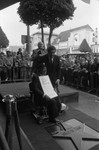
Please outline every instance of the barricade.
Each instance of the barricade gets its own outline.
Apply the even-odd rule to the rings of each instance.
[[[71,85],[73,84],[73,75],[72,77],[73,69],[72,68],[68,68],[68,74],[67,72],[68,80],[68,84]]]
[[[74,87],[78,89],[79,87],[82,91],[83,90],[90,93],[92,92],[94,94],[98,96],[99,94],[99,76],[97,72],[87,72],[86,74],[86,72],[82,74],[82,71],[76,71],[71,68],[68,68],[65,73],[64,75],[64,79],[66,76],[65,82],[66,84]]]
[[[97,72],[91,72],[89,75],[89,82],[90,80],[89,84],[90,90],[87,92],[91,93],[95,93],[98,97],[99,87],[99,76]]]
[[[1,68],[0,66],[0,83],[14,82],[19,81],[26,81],[31,79],[31,67],[27,66],[29,67],[22,66],[24,67],[6,67],[2,66]]]

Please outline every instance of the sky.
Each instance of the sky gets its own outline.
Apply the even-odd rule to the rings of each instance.
[[[58,28],[54,30],[54,33],[60,34],[58,33],[74,28],[88,24],[95,30],[97,27],[99,31],[99,0],[91,0],[91,3],[89,4],[82,2],[84,1],[78,0],[73,0],[74,5],[76,8],[75,13],[74,11],[74,15],[72,19],[73,20],[68,20],[64,21],[63,25]],[[13,45],[18,45],[18,46],[22,45],[21,40],[21,35],[26,35],[27,33],[27,28],[25,24],[23,24],[20,20],[20,18],[17,12],[18,6],[19,8],[19,3],[17,3],[0,11],[0,25],[3,31],[6,35],[10,43],[8,44]],[[30,35],[38,31],[37,26],[35,25],[31,26],[30,27]],[[47,32],[49,31],[48,28],[44,30]]]

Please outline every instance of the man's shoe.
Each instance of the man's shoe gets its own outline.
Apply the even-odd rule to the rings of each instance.
[[[40,117],[37,118],[37,123],[40,124],[42,124],[43,123],[43,119]]]
[[[54,119],[49,119],[49,122],[56,123],[61,122],[57,119],[53,118]]]
[[[61,111],[64,111],[65,109],[68,110],[68,106],[66,104],[62,103],[61,104]]]

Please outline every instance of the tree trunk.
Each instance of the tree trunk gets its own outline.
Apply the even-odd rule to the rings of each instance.
[[[51,39],[53,31],[53,28],[50,27],[49,39],[48,40],[48,45],[51,45]]]
[[[43,20],[41,18],[41,29],[42,41],[44,44],[44,35],[43,24]]]
[[[28,47],[26,49],[28,54],[30,55],[30,27],[31,26],[27,25],[27,43],[26,47]]]

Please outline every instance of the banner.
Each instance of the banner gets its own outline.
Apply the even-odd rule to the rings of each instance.
[[[88,4],[90,4],[90,0],[81,0],[84,2]]]

